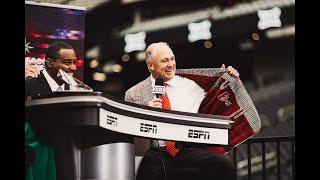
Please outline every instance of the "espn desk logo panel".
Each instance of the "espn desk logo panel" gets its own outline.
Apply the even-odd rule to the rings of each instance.
[[[155,125],[144,123],[140,123],[140,132],[145,132],[150,133],[157,134],[157,125]]]
[[[189,129],[188,138],[202,139],[209,140],[210,138],[210,132],[206,131],[199,130],[195,130]]]
[[[110,125],[117,126],[118,122],[117,124],[117,118],[113,116],[107,115],[107,124]]]

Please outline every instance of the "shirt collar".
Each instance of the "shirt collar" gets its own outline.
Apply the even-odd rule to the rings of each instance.
[[[71,75],[60,69],[58,72],[58,75],[56,76],[61,76],[62,80],[65,80],[63,81],[68,82],[68,85],[69,83],[71,87],[76,86],[78,83],[73,79],[73,75]]]
[[[53,91],[51,92],[57,91],[57,89],[59,89],[61,87],[63,91],[64,89],[64,83],[62,86],[59,86],[56,82],[48,73],[45,68],[44,68],[42,72],[47,81],[49,85],[51,90]]]
[[[152,87],[156,86],[155,85],[155,79],[151,74],[150,76],[152,84]]]
[[[176,75],[174,75],[174,77],[168,81],[164,82],[170,87],[175,86],[176,85],[176,81],[177,81]]]
[[[174,86],[175,83],[177,78],[176,79],[176,74],[173,78],[168,81],[164,82],[165,83],[169,85],[167,86]],[[153,88],[155,85],[155,78],[151,75],[150,75]]]

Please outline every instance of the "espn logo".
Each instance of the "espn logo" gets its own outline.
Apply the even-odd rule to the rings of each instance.
[[[144,123],[140,123],[140,132],[145,132],[150,133],[157,134],[157,125],[148,124]]]
[[[107,124],[110,125],[117,126],[117,118],[109,115],[107,115]]]
[[[193,130],[189,129],[188,137],[191,138],[202,139],[200,138],[205,139],[210,139],[210,132],[206,131],[198,130]]]

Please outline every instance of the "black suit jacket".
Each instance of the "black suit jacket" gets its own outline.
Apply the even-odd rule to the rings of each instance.
[[[40,74],[37,78],[27,77],[25,80],[25,97],[30,96],[32,97],[37,96],[51,94],[52,92],[52,91],[43,73],[41,71]]]

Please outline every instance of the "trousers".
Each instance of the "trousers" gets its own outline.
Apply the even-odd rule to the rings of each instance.
[[[172,157],[166,152],[165,148],[151,148],[145,153],[143,158],[140,164],[137,175],[136,180],[151,180],[149,179],[158,180],[173,180],[182,179],[186,180],[203,179],[212,179],[235,180],[237,177],[236,172],[236,168],[231,159],[224,155],[218,154],[213,154],[213,153],[201,148],[197,148],[181,147],[176,157]]]

